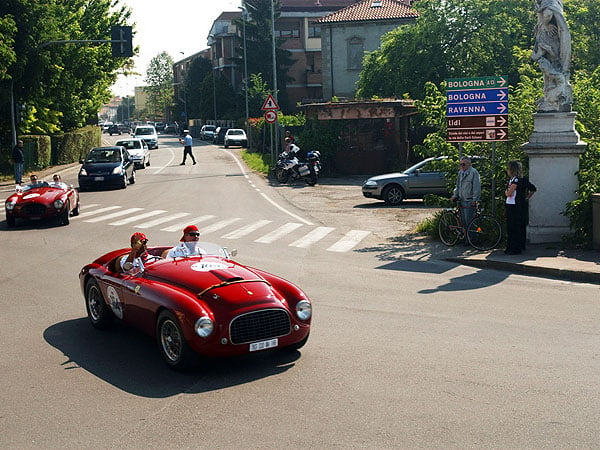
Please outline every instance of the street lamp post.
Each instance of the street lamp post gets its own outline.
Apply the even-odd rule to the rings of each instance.
[[[244,1],[241,7],[239,7],[243,13],[242,17],[243,25],[243,47],[244,69],[244,85],[245,97],[246,129],[246,133],[249,137],[249,115],[248,92],[248,75],[247,64],[246,41],[246,24],[248,12]]]

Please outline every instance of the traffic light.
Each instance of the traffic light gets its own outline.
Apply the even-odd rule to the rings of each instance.
[[[112,57],[133,57],[132,34],[132,26],[127,26],[113,25],[111,28],[111,37]]]

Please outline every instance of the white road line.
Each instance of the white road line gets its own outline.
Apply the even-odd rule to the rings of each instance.
[[[289,211],[278,204],[264,193],[257,190],[261,196],[275,207],[286,214],[303,223],[307,225],[314,225],[311,222]],[[250,182],[250,180],[242,164],[234,154],[227,150],[222,150],[231,156],[235,161],[240,169],[244,177]]]
[[[154,210],[142,214],[124,219],[114,222],[110,223],[110,225],[117,226],[128,224],[135,221],[165,213],[168,211],[160,210]]]
[[[208,234],[212,232],[217,231],[237,221],[242,220],[239,218],[233,218],[231,219],[227,219],[213,224],[207,227],[202,229],[202,234]]]
[[[171,157],[170,159],[165,166],[160,167],[155,173],[156,174],[160,173],[165,168],[170,166],[175,158],[175,156],[172,149],[170,148],[168,148],[169,151],[171,155]]]
[[[86,220],[83,222],[92,223],[96,223],[101,221],[108,220],[130,214],[136,212],[140,211],[144,208],[130,208],[128,209],[119,211],[91,219]]]
[[[192,224],[197,224],[211,219],[216,217],[213,215],[204,215],[189,220],[185,222],[180,222],[177,224],[161,229],[161,231],[173,232],[182,231],[185,226]]]
[[[247,235],[267,225],[273,221],[267,220],[260,220],[256,222],[240,228],[222,236],[222,238],[229,239],[238,239]]]
[[[145,229],[153,227],[168,222],[178,219],[182,217],[190,216],[190,213],[183,213],[178,213],[172,214],[168,216],[159,218],[151,221],[136,225],[137,228]]]
[[[328,227],[317,227],[312,231],[301,238],[288,245],[295,247],[306,248],[322,239],[323,238],[334,230],[334,228]]]
[[[91,211],[87,212],[80,213],[79,215],[74,217],[80,219],[105,212],[110,211],[121,208],[121,206],[109,206],[111,207],[106,207]]]
[[[274,231],[255,240],[254,242],[265,243],[271,243],[294,231],[304,225],[297,223],[287,223]]]
[[[371,233],[367,231],[357,230],[350,230],[344,237],[334,244],[327,249],[327,251],[338,252],[346,252],[350,250],[356,246],[359,242]]]

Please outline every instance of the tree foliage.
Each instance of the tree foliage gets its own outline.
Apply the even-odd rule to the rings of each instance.
[[[147,67],[145,80],[146,84],[144,89],[147,95],[147,103],[146,105],[149,116],[153,119],[164,119],[167,115],[168,109],[172,106],[173,96],[173,59],[168,52],[163,51],[151,59]]]
[[[0,79],[10,80],[2,85],[0,91],[0,132],[5,141],[9,129],[11,84],[16,104],[26,108],[25,120],[19,124],[19,132],[53,133],[60,130],[70,130],[95,121],[98,108],[110,98],[110,87],[116,79],[117,71],[130,66],[130,60],[112,58],[110,44],[80,43],[55,43],[66,40],[110,40],[110,25],[125,25],[130,16],[130,11],[111,0],[50,0],[42,2],[31,0],[4,0],[0,5]]]
[[[186,106],[188,115],[191,118],[196,118],[203,117],[200,112],[201,98],[201,89],[202,81],[212,72],[212,66],[210,60],[203,58],[195,58],[190,64],[189,69],[185,72],[184,87],[185,97],[184,101],[188,104],[183,106],[180,99],[175,111],[177,116],[181,116],[181,112],[185,110],[184,106]]]

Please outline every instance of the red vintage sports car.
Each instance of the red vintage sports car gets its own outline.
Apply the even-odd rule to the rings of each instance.
[[[22,187],[17,185],[16,192],[5,201],[6,221],[8,227],[14,227],[18,218],[37,221],[41,220],[54,219],[60,224],[65,225],[69,224],[69,219],[70,215],[77,216],[80,210],[79,195],[76,189],[61,182],[52,182],[40,181],[34,184],[29,184]]]
[[[134,269],[137,273],[123,273],[120,260],[126,257],[130,249],[121,249],[105,254],[83,268],[79,275],[89,320],[97,329],[106,329],[115,321],[120,321],[136,328],[156,338],[160,353],[169,366],[176,369],[188,368],[199,356],[216,357],[242,355],[273,348],[299,349],[308,341],[312,314],[311,302],[302,290],[285,279],[255,268],[247,267],[233,261],[227,249],[211,243],[199,242],[203,254],[189,257],[163,258]],[[151,255],[164,255],[170,247],[155,247],[148,250]]]

